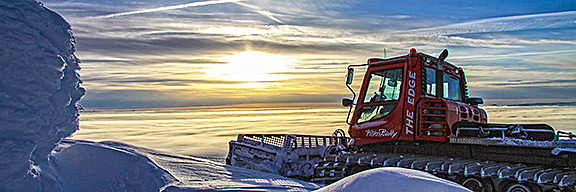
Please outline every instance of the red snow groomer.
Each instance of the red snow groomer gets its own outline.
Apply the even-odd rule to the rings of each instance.
[[[366,64],[348,66],[346,85],[355,97],[351,99],[343,99],[342,104],[350,108],[347,120],[350,137],[346,137],[343,130],[337,129],[332,136],[321,136],[286,134],[239,134],[237,141],[231,141],[227,161],[231,165],[250,168],[323,183],[330,183],[352,174],[371,168],[382,167],[401,167],[425,171],[440,177],[457,182],[474,191],[508,191],[527,192],[550,191],[576,191],[576,141],[573,133],[557,132],[550,126],[545,124],[487,124],[487,114],[477,106],[484,103],[482,99],[469,97],[465,75],[462,69],[444,61],[449,52],[445,49],[437,58],[411,49],[407,55],[386,59],[370,58]],[[351,86],[353,80],[354,68],[366,67],[363,82],[357,95]]]

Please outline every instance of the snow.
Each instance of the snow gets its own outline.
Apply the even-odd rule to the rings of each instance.
[[[278,175],[224,165],[220,162],[203,158],[184,156],[137,147],[115,142],[99,142],[64,140],[78,129],[78,109],[77,102],[86,92],[80,85],[79,62],[75,55],[75,41],[68,23],[59,15],[47,9],[34,0],[1,0],[0,5],[0,74],[0,191],[212,191],[216,190],[237,191],[308,191],[320,189],[323,185],[283,177]],[[418,172],[388,170],[382,174],[376,170],[376,174],[366,176],[370,171],[349,178],[323,189],[324,191],[349,189],[376,190],[381,188],[374,184],[363,186],[363,183],[375,183],[374,178],[392,181],[392,184],[414,182],[408,185],[414,189],[431,183],[439,189],[453,190],[453,184]],[[382,179],[383,175],[393,177]]]
[[[104,191],[157,191],[175,179],[167,172],[159,167],[144,155],[117,148],[111,147],[101,143],[95,143],[84,141],[66,141],[59,145],[52,156],[51,161],[52,167],[57,175],[63,189],[67,191],[91,191],[95,190]]]
[[[241,168],[229,166],[217,161],[197,157],[185,156],[138,147],[111,141],[97,143],[88,141],[64,140],[56,149],[51,159],[54,171],[58,177],[65,191],[200,191],[204,190],[251,191],[311,191],[319,188],[323,185],[283,177],[279,175]]]
[[[43,166],[48,167],[50,153],[57,143],[65,137],[69,136],[78,129],[78,110],[76,103],[84,94],[84,89],[79,86],[80,80],[77,72],[79,68],[78,61],[74,54],[75,48],[74,41],[69,25],[63,18],[32,0],[2,0],[0,4],[0,73],[0,141],[0,164],[0,191],[36,191],[44,189],[48,186],[56,191],[60,186],[55,178],[38,169]]]
[[[317,189],[324,185],[312,183],[280,176],[280,175],[242,168],[230,166],[226,165],[218,160],[212,160],[204,158],[189,156],[184,156],[138,147],[116,142],[102,142],[101,144],[117,149],[134,153],[141,154],[149,158],[155,164],[168,172],[174,180],[165,187],[165,191],[191,191],[204,190],[208,191],[213,190],[238,191],[309,191]]]
[[[388,192],[394,192],[398,191],[409,192],[417,192],[421,191],[434,192],[463,192],[470,191],[462,186],[450,181],[436,177],[428,173],[420,171],[402,168],[388,167],[383,168],[370,169],[342,179],[317,191],[320,192],[334,192],[357,191],[363,191],[367,192],[371,191]]]

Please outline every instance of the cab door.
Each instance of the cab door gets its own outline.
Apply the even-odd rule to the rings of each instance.
[[[368,67],[362,86],[349,130],[350,135],[355,139],[353,145],[359,145],[389,141],[399,139],[401,132],[402,116],[403,105],[401,101],[403,100],[403,93],[406,59],[398,59],[371,65]]]

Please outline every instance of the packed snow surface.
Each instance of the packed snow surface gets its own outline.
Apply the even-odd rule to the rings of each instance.
[[[310,191],[317,190],[321,192],[327,191],[421,191],[425,189],[430,192],[459,192],[468,190],[453,182],[438,178],[428,173],[414,170],[399,168],[381,168],[369,170],[350,176],[328,186],[284,177],[279,175],[226,165],[217,160],[168,153],[110,141],[97,143],[88,141],[65,140],[56,149],[52,158],[55,172],[61,180],[65,191],[193,191]]]
[[[53,157],[53,163],[56,171],[66,191],[196,191],[212,191],[216,190],[233,191],[311,191],[319,188],[323,185],[283,177],[279,175],[241,168],[228,166],[219,161],[196,157],[173,154],[138,147],[116,142],[99,142],[65,140],[57,149]]]
[[[334,183],[319,190],[319,192],[336,192],[359,191],[368,192],[372,191],[385,192],[395,192],[399,191],[408,192],[417,192],[421,191],[434,192],[465,192],[470,191],[462,186],[450,181],[443,179],[437,177],[425,172],[403,168],[387,167],[367,170],[345,178]]]
[[[78,141],[65,141],[58,146],[51,158],[51,163],[55,174],[59,180],[62,187],[65,191],[157,191],[174,180],[169,173],[154,164],[146,156],[123,149],[117,148],[101,143],[97,143]]]

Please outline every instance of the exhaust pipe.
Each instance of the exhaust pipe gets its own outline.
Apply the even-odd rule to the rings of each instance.
[[[436,65],[436,98],[442,99],[443,98],[444,88],[443,78],[444,74],[443,69],[443,65],[444,61],[448,55],[448,50],[446,49],[445,48],[439,56]]]

